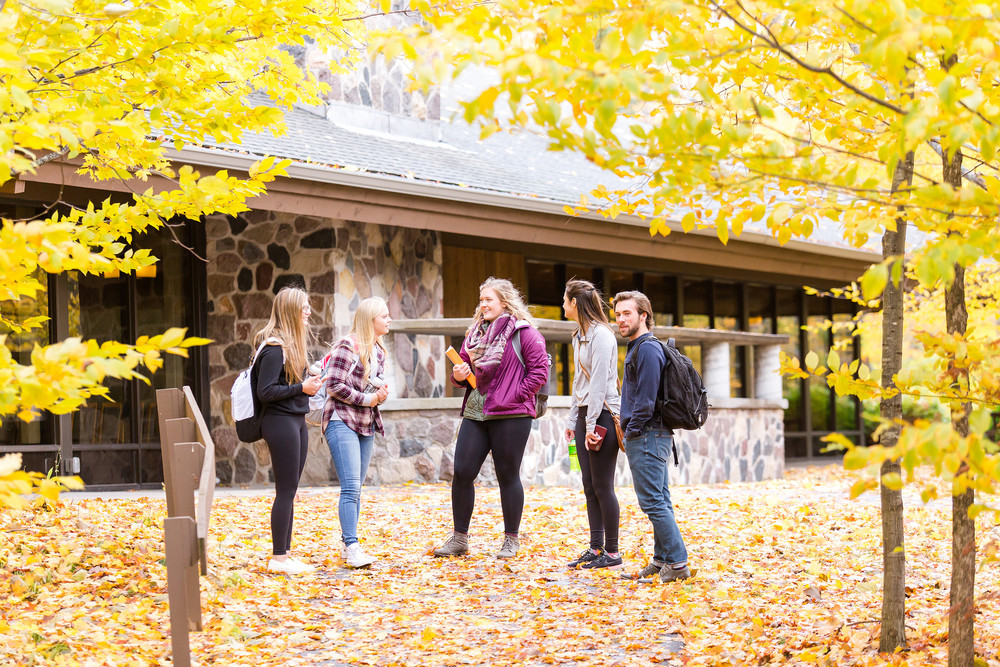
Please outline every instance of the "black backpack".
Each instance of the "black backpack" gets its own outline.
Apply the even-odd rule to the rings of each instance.
[[[663,349],[666,359],[653,415],[658,416],[662,425],[670,429],[693,430],[701,429],[707,419],[709,406],[707,398],[707,391],[700,375],[689,358],[676,348],[674,339],[671,338],[665,343],[656,339]]]

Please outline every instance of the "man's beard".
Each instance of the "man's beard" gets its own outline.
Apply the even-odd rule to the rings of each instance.
[[[620,331],[621,335],[625,338],[630,338],[638,333],[640,327],[640,323],[636,323],[636,324],[629,328],[623,333]]]

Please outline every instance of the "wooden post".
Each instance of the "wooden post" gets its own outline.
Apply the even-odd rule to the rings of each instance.
[[[198,459],[196,468],[190,457],[191,445],[197,442],[194,424],[186,418],[178,418],[165,421],[165,444],[161,444],[165,467],[171,470],[171,484],[165,484],[168,509],[168,516],[188,516],[195,519],[195,510],[194,493],[197,486],[197,477],[200,472],[201,459]],[[175,449],[182,445],[186,448],[181,451]]]
[[[189,387],[182,389],[165,389],[156,391],[168,517],[164,523],[164,532],[168,578],[168,593],[172,634],[171,645],[174,665],[190,667],[189,631],[203,629],[200,607],[199,573],[207,574],[206,538],[215,482],[214,444],[206,424]]]
[[[171,631],[171,647],[173,664],[178,667],[191,667],[189,633],[192,628],[190,612],[192,602],[189,598],[190,588],[185,584],[190,572],[194,572],[194,578],[197,585],[197,571],[194,567],[194,543],[196,539],[196,528],[194,520],[190,517],[183,516],[164,519],[164,527],[168,584],[168,597]],[[200,608],[198,614],[198,629],[200,629]],[[193,604],[198,605],[200,600],[196,597]]]
[[[183,390],[185,398],[186,414],[195,424],[199,439],[203,446],[203,456],[198,487],[197,526],[198,541],[201,565],[201,575],[207,575],[207,548],[206,544],[211,506],[213,501],[216,478],[215,453],[214,443],[210,436],[210,432],[191,390],[189,386],[184,386]]]
[[[166,421],[184,417],[183,404],[184,397],[182,392],[175,388],[168,388],[156,390],[157,411],[164,475],[164,486],[166,493],[167,513],[169,517],[177,516],[171,491],[173,487],[173,472],[170,466],[170,458],[168,454],[168,443],[172,442],[167,436]],[[190,440],[194,438],[186,438]]]

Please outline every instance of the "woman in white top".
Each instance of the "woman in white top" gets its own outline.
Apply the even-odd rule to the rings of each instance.
[[[579,323],[572,339],[575,361],[572,405],[565,433],[567,442],[575,438],[586,500],[591,544],[568,567],[589,569],[621,566],[623,561],[619,553],[619,504],[615,493],[614,482],[619,445],[615,424],[620,412],[620,397],[618,391],[618,346],[616,337],[610,326],[600,293],[591,282],[573,279],[567,283],[563,306],[566,317]]]

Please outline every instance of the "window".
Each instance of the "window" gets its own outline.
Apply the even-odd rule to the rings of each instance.
[[[22,318],[37,312],[52,317],[48,326],[6,339],[15,357],[27,362],[32,345],[49,343],[51,329],[52,337],[77,336],[102,342],[113,340],[131,342],[141,335],[154,335],[176,326],[188,328],[188,336],[204,336],[205,263],[176,242],[170,231],[162,228],[135,239],[135,247],[148,248],[160,259],[153,270],[144,271],[141,278],[131,275],[84,275],[77,272],[42,277],[44,289],[33,299],[0,303],[2,314]],[[163,480],[155,397],[156,388],[188,386],[207,404],[207,349],[200,347],[190,349],[188,358],[164,354],[162,368],[149,377],[150,385],[140,381],[105,380],[109,396],[92,398],[78,410],[61,418],[46,413],[28,424],[6,419],[0,431],[0,452],[21,451],[26,469],[44,472],[54,468],[57,456],[79,458],[81,477],[88,486],[159,484]],[[204,246],[201,224],[175,226],[173,230],[182,242],[199,250]]]
[[[682,283],[683,313],[682,326],[690,328],[710,328],[712,324],[709,299],[710,295],[710,282],[703,280],[684,279]]]
[[[802,333],[800,329],[800,303],[801,291],[787,288],[777,288],[776,315],[777,333],[787,335],[790,340],[781,348],[785,354],[797,358],[801,358]],[[805,388],[805,381],[782,376],[783,395],[788,401],[784,423],[786,433],[805,430],[802,398]],[[786,439],[786,453],[788,452],[787,437]]]
[[[654,273],[648,273],[643,276],[643,291],[650,300],[654,316],[654,323],[659,326],[672,326],[676,325],[677,303],[677,279],[673,276]]]
[[[744,331],[743,318],[743,288],[741,284],[729,282],[713,281],[713,329],[729,331]],[[747,397],[746,363],[747,347],[732,345],[730,349],[730,395],[734,397]]]
[[[0,454],[11,451],[22,451],[24,468],[46,473],[55,467],[56,447],[49,447],[47,451],[38,451],[36,447],[54,443],[54,420],[50,414],[43,413],[26,422],[14,415],[5,415],[0,426]],[[21,322],[31,317],[49,316],[48,277],[43,271],[37,270],[34,276],[41,286],[34,296],[24,296],[17,300],[0,301],[0,315],[6,320]],[[50,342],[50,322],[44,322],[39,327],[26,331],[14,332],[4,321],[0,319],[0,334],[6,335],[6,344],[15,362],[24,365],[30,364],[31,353],[35,345],[45,346]]]

